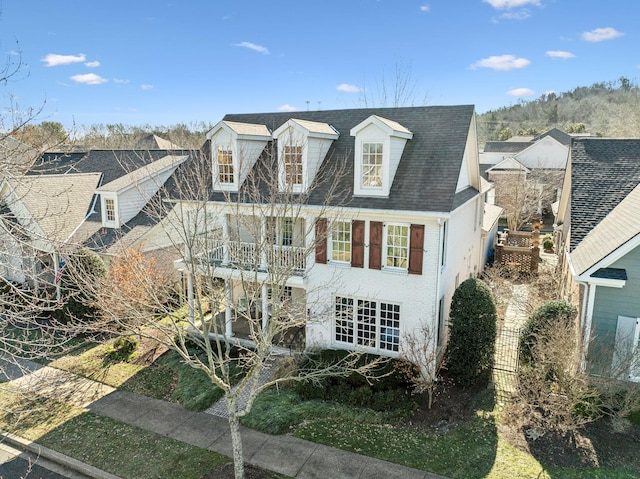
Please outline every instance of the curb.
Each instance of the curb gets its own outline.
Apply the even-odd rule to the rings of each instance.
[[[122,479],[112,474],[48,448],[10,433],[4,431],[0,431],[0,437],[5,441],[13,445],[29,451],[48,460],[67,467],[75,471],[95,479]]]

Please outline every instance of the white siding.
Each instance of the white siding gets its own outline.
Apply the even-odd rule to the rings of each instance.
[[[563,145],[557,141],[550,137],[546,137],[514,156],[517,160],[530,169],[540,168],[545,169],[565,169],[568,157],[568,147]]]
[[[334,297],[337,295],[400,304],[400,343],[403,336],[427,323],[435,332],[437,318],[439,261],[438,255],[440,240],[438,222],[433,219],[427,221],[423,218],[365,217],[361,216],[356,219],[365,220],[365,245],[364,268],[353,268],[348,265],[324,264],[315,264],[307,276],[307,306],[311,311],[311,319],[307,327],[307,346],[311,348],[347,348],[346,344],[335,342],[334,337]],[[425,224],[423,266],[423,274],[419,275],[381,270],[368,269],[369,253],[369,225],[371,221],[395,221],[407,224]],[[391,354],[387,351],[379,352]]]
[[[117,218],[119,221],[118,227],[129,221],[141,211],[150,199],[160,188],[175,170],[172,168],[158,175],[148,178],[134,186],[118,194],[117,207],[118,211]]]

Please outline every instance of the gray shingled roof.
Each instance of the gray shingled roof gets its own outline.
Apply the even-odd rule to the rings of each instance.
[[[347,200],[347,206],[358,208],[388,209],[420,211],[449,212],[478,194],[476,189],[468,188],[456,194],[456,188],[474,110],[472,105],[394,108],[379,108],[323,111],[240,114],[229,114],[224,117],[224,121],[261,124],[273,131],[291,118],[331,124],[340,134],[340,138],[333,143],[316,178],[323,178],[323,172],[329,171],[336,162],[344,161],[344,173],[338,179],[337,191],[345,192],[342,198],[337,198],[331,203],[342,204]],[[373,114],[397,123],[413,133],[413,139],[407,141],[388,198],[353,197],[354,166],[353,155],[355,140],[350,134],[350,130]],[[320,181],[307,198],[308,204],[323,205],[328,195],[329,183]],[[213,192],[211,199],[215,201],[225,201],[225,195]],[[269,160],[263,155],[255,168],[264,167]]]
[[[490,152],[501,153],[517,153],[527,148],[533,144],[532,142],[491,141],[487,141],[483,151],[486,153]]]
[[[566,146],[570,146],[572,136],[568,134],[557,128],[553,128],[549,130],[534,138],[533,141],[536,142],[548,136],[553,138],[560,143]]]
[[[640,182],[640,139],[617,139],[573,138],[570,153],[571,163],[571,234],[570,251],[574,250],[585,238]]]

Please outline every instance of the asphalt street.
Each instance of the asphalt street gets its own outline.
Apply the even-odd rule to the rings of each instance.
[[[90,479],[89,477],[78,473],[67,468],[30,453],[23,452],[6,444],[0,444],[0,479]]]

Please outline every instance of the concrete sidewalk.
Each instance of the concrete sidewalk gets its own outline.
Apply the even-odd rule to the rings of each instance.
[[[61,399],[81,405],[91,412],[187,443],[232,457],[232,450],[228,421],[224,418],[203,412],[188,411],[176,404],[106,387],[101,383],[78,377],[70,378],[67,373],[48,367],[27,366],[22,377],[13,377],[12,383],[37,391],[40,383],[47,395],[55,396],[55,389],[50,387],[49,380],[61,384],[62,380],[79,381],[81,386],[72,399],[68,388],[62,388]],[[241,433],[243,440],[244,456],[247,463],[294,478],[308,479],[317,478],[345,479],[362,478],[443,479],[441,476],[354,453],[321,445],[287,435],[273,436],[243,427]]]

